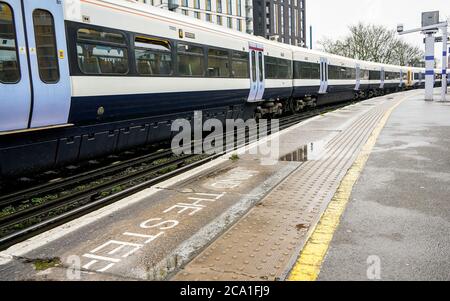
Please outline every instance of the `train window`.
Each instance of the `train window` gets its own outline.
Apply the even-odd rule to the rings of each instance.
[[[259,70],[259,80],[261,83],[264,79],[264,75],[263,71],[264,73],[263,59],[263,55],[260,51],[258,54]]]
[[[296,61],[295,60],[293,64],[294,70],[293,69],[294,73],[294,78],[296,79],[300,79],[300,62]]]
[[[320,64],[316,63],[305,62],[295,61],[294,64],[294,75],[296,79],[320,79]]]
[[[360,72],[360,80],[369,80],[370,78],[370,74],[369,70],[367,70],[361,69]]]
[[[345,70],[345,79],[350,80],[355,80],[356,78],[356,69],[354,68],[344,68]]]
[[[339,66],[330,65],[329,64],[328,69],[329,74],[328,79],[333,80],[337,80],[341,79],[340,68]]]
[[[320,64],[318,63],[310,63],[309,70],[310,68],[310,79],[320,79]]]
[[[16,35],[12,8],[7,4],[3,2],[0,2],[0,83],[17,83],[20,79],[20,72],[17,52],[16,41]]]
[[[266,78],[271,79],[292,79],[292,64],[290,60],[283,59],[266,56],[265,60]]]
[[[124,74],[128,73],[128,51],[125,38],[122,34],[118,33],[99,31],[91,29],[82,28],[77,31],[77,47],[78,63],[81,71],[86,74],[101,75],[105,75]]]
[[[38,65],[39,73],[41,80],[46,83],[54,83],[58,82],[60,77],[59,70],[55,30],[53,15],[49,11],[38,9],[33,12],[33,18],[35,37]]]
[[[278,68],[277,59],[273,57],[267,56],[265,58],[265,74],[267,79],[277,79],[278,77]]]
[[[414,73],[414,80],[419,80],[420,78],[419,73]]]
[[[292,78],[291,71],[291,60],[279,59],[277,60],[278,64],[278,70],[279,68],[278,75],[278,79],[290,79]]]
[[[232,57],[232,73],[233,77],[238,78],[248,78],[249,76],[249,70],[248,53],[234,51]]]
[[[171,47],[169,41],[157,39],[153,39],[144,37],[136,37],[135,42],[135,52],[136,64],[137,72],[142,75],[172,75],[172,56]]]
[[[352,80],[356,79],[356,70],[357,69],[340,66],[329,65],[328,68],[329,77],[328,78],[332,80]]]
[[[393,72],[385,72],[385,80],[395,80],[395,73]]]
[[[209,49],[208,52],[208,76],[211,77],[221,77],[225,78],[230,76],[229,61],[229,52],[224,50],[213,49]]]
[[[204,76],[204,51],[202,47],[190,45],[183,43],[179,43],[177,48],[178,50],[178,71],[181,76]]]
[[[379,71],[375,71],[371,70],[370,72],[369,70],[369,79],[372,80],[380,81],[381,79],[381,72]]]
[[[252,78],[253,82],[256,82],[257,78],[256,80],[256,52],[254,51],[253,50],[251,54],[252,62]]]

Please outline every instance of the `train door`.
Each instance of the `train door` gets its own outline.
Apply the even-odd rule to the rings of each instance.
[[[320,68],[321,80],[319,93],[322,94],[323,94],[327,93],[328,85],[328,60],[325,58],[321,58],[320,61]]]
[[[250,44],[249,47],[250,74],[250,91],[248,99],[248,102],[257,102],[261,100],[263,96],[265,88],[265,81],[264,58],[264,50],[262,46],[254,44]]]
[[[264,93],[265,89],[265,68],[264,55],[264,51],[262,46],[259,46],[259,49],[257,57],[258,67],[258,81],[257,79],[258,85],[258,91],[256,96],[256,100],[262,100],[263,98]]]
[[[356,66],[356,83],[355,90],[359,90],[360,88],[360,76],[361,72],[360,71],[360,66],[358,63]]]
[[[59,125],[67,123],[70,107],[70,101],[71,93],[67,52],[64,21],[63,5],[61,1],[22,0],[25,28],[27,39],[32,85],[32,109],[30,113],[30,118],[29,127],[40,127],[52,125]]]
[[[407,86],[412,86],[413,84],[413,74],[414,74],[412,70],[408,70],[407,73]]]
[[[403,85],[403,72],[404,71],[400,70],[400,80],[399,87],[402,87]]]
[[[385,79],[385,72],[384,68],[381,68],[380,76],[381,80],[380,89],[384,89]]]
[[[22,17],[22,9],[20,0],[0,0],[0,85],[0,131],[7,131],[23,129],[27,129],[29,121],[31,104],[31,92],[25,34]]]

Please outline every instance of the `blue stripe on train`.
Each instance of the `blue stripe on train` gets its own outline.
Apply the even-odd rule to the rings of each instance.
[[[203,110],[210,108],[236,105],[245,103],[249,94],[249,89],[240,89],[236,90],[205,91],[185,92],[163,93],[95,96],[77,97],[72,98],[69,122],[76,124],[87,124],[102,121],[120,120],[134,118],[163,115],[186,111],[199,110]],[[98,112],[102,106],[104,110],[104,114],[99,117]]]
[[[292,96],[293,87],[286,87],[288,88],[283,87],[279,87],[277,88],[265,88],[264,92],[263,99],[269,100],[270,99],[275,99],[279,98],[283,99],[284,98],[288,98]]]
[[[235,89],[233,90],[203,91],[160,93],[115,95],[72,97],[69,119],[69,123],[79,124],[78,125],[152,116],[157,116],[196,110],[204,110],[209,108],[238,105],[242,104],[246,102],[249,94],[249,89]],[[295,86],[297,87],[266,88],[263,97],[265,99],[288,98],[292,96],[297,97],[302,97],[305,95],[314,95],[318,93],[319,86]],[[340,93],[348,91],[353,91],[354,85],[347,85],[345,86],[328,86],[328,93]],[[101,111],[105,112],[101,115],[97,114]],[[368,88],[361,85],[362,89]]]

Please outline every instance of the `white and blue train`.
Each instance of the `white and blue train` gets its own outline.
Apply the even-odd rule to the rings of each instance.
[[[178,118],[192,119],[194,110],[203,110],[204,118],[249,118],[299,111],[308,107],[343,101],[352,98],[363,98],[409,88],[421,87],[424,82],[424,69],[386,65],[355,60],[270,41],[263,38],[245,34],[143,4],[121,0],[0,0],[0,172],[2,176],[19,174],[54,167],[113,153],[133,147],[170,139],[171,122]]]

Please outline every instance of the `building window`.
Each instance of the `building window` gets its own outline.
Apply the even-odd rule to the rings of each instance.
[[[273,8],[274,16],[274,33],[277,34],[279,33],[279,21],[278,23],[279,18],[279,14],[278,5],[275,5],[275,3]]]
[[[211,14],[207,13],[206,16],[206,21],[211,22],[212,22],[212,18]]]
[[[233,15],[232,2],[232,0],[227,0],[227,14],[229,15]]]
[[[100,31],[83,28],[78,30],[77,35],[77,46],[78,62],[81,72],[88,74],[124,74],[128,73],[128,51],[125,38],[122,34],[105,31]]]
[[[17,52],[16,41],[16,33],[14,23],[13,12],[11,7],[7,4],[3,2],[0,2],[0,24],[2,24],[0,27],[0,41],[3,41],[0,45],[0,83],[17,83],[20,79],[20,72]]]
[[[229,64],[229,55],[228,51],[221,50],[215,49],[209,49],[208,54],[208,76],[211,77],[229,77],[230,75]]]
[[[182,6],[184,7],[188,7],[189,5],[189,1],[187,0],[182,0]]]
[[[182,14],[188,16],[189,13],[188,10],[183,9],[182,12]]]
[[[164,40],[147,38],[143,37],[137,37],[135,41],[135,52],[137,72],[142,75],[170,75],[172,72],[172,58],[171,47],[169,41]]]
[[[200,12],[194,12],[194,17],[198,19],[202,19],[201,18]]]
[[[237,14],[238,16],[242,16],[242,8],[241,6],[242,0],[236,0],[237,6]]]
[[[194,8],[199,9],[200,9],[200,0],[194,0]]]
[[[206,0],[206,10],[211,11],[211,1],[213,0]]]
[[[183,43],[178,43],[177,51],[178,63],[178,69],[179,75],[184,76],[195,76],[200,77],[204,76],[204,51],[202,47],[190,45]]]
[[[223,25],[222,18],[222,16],[217,16],[217,24],[219,25]]]
[[[222,13],[223,12],[222,9],[222,0],[217,0],[216,5],[216,9],[218,13]]]
[[[242,20],[238,19],[237,22],[237,29],[238,31],[242,31]]]
[[[233,18],[229,17],[227,19],[227,25],[229,28],[233,28],[232,19]]]
[[[39,73],[41,80],[45,83],[56,83],[60,79],[58,58],[54,22],[53,16],[49,11],[38,9],[33,12],[33,18],[35,38]]]

